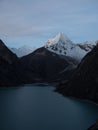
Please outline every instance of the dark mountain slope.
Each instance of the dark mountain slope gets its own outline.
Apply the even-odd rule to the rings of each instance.
[[[13,63],[18,59],[16,55],[9,50],[5,45],[1,39],[0,41],[0,57],[9,64],[12,64]]]
[[[75,66],[74,60],[72,58],[68,57],[64,57],[56,54],[47,50],[47,49],[43,47],[38,49],[37,50],[30,54],[20,59],[20,61],[23,67],[26,78],[27,81],[25,82],[30,82],[32,83],[33,81],[38,82],[52,82],[59,81],[64,77],[68,76],[69,74],[70,73],[71,73]]]
[[[8,49],[5,45],[1,39],[0,42],[0,87],[3,86],[8,86],[17,85],[21,83],[20,76],[19,72],[20,72],[18,68],[18,60],[17,56]]]
[[[71,78],[68,82],[61,85],[61,87],[59,87],[57,91],[63,94],[64,95],[69,96],[73,96],[79,98],[91,100],[97,102],[98,102],[98,44],[93,50],[84,57],[80,64],[77,68],[75,72]]]

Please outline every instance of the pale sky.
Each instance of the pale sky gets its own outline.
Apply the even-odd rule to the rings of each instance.
[[[43,45],[47,39],[54,37],[54,36],[60,32],[62,32],[66,34],[73,42],[83,42],[88,40],[93,41],[94,41],[98,40],[98,0],[0,0],[0,38],[9,46],[13,47],[17,47],[21,46],[25,44],[27,45],[39,47]]]

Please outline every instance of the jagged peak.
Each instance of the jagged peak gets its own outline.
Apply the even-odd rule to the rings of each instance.
[[[70,43],[71,45],[72,41],[67,37],[67,35],[62,32],[58,33],[55,37],[48,40],[45,44],[45,45],[49,45],[58,43],[62,41],[62,42],[66,44],[66,43]]]
[[[62,40],[63,41],[70,40],[67,35],[62,32],[58,33],[55,37],[55,39],[59,40],[57,41]]]

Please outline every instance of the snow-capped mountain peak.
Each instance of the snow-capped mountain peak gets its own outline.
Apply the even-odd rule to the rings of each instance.
[[[50,46],[54,44],[58,43],[62,44],[60,43],[64,44],[67,44],[68,43],[72,44],[72,42],[67,36],[66,34],[65,36],[65,34],[61,32],[62,33],[58,33],[54,38],[48,40],[45,45],[48,46]]]
[[[78,60],[78,61],[82,61],[81,60],[94,46],[94,45],[93,43],[88,41],[83,44],[74,44],[64,33],[60,33],[53,38],[48,40],[45,44],[45,48],[48,49],[48,50],[60,55],[67,56],[69,56]]]
[[[66,41],[70,41],[70,40],[67,36],[66,34],[65,36],[65,34],[61,32],[62,33],[58,33],[54,39],[56,40],[54,41],[58,41],[56,42],[60,41],[60,40],[65,42]]]

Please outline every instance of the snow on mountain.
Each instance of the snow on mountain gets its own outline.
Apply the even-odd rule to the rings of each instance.
[[[9,49],[19,57],[21,57],[27,55],[31,53],[35,50],[37,49],[35,47],[31,47],[29,46],[25,45],[21,47],[17,49],[18,48],[11,48]]]
[[[65,44],[66,41],[66,44],[70,44],[68,43],[72,44],[72,42],[64,33],[60,33],[58,34],[53,38],[48,40],[46,44],[50,46],[52,44],[53,45],[54,44],[58,44],[56,43],[61,44]]]
[[[88,41],[82,44],[76,44],[71,41],[64,33],[58,33],[60,34],[56,35],[57,36],[53,38],[48,40],[45,44],[45,48],[48,49],[48,50],[60,55],[64,55],[69,56],[78,60],[79,61],[93,48],[95,44],[91,42]]]

